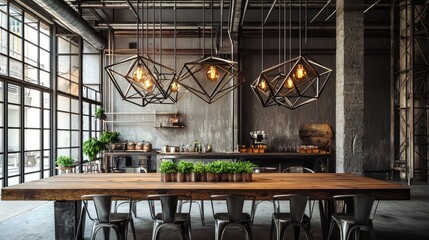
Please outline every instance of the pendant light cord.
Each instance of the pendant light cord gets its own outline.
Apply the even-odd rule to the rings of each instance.
[[[262,32],[261,41],[261,69],[263,72],[264,68],[264,15],[264,0],[262,0],[261,9],[261,34]]]
[[[299,5],[299,56],[303,55],[302,54],[302,38],[301,34],[302,28],[301,30],[302,26],[302,0],[300,0]]]

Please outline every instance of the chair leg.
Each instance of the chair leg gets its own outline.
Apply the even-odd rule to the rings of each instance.
[[[294,234],[294,236],[295,240],[299,240],[300,231],[300,227],[298,226],[293,226]]]
[[[313,240],[313,234],[312,236],[311,225],[309,221],[308,223],[303,226],[304,231],[306,235],[306,239],[309,240]]]
[[[204,202],[205,201],[201,200],[199,205],[200,209],[200,212],[201,222],[203,226],[205,225],[205,221],[204,216],[205,218],[204,209]]]
[[[271,223],[270,232],[270,236],[269,240],[273,239],[272,238],[272,234],[274,226],[274,220],[272,219]]]
[[[137,240],[135,230],[133,219],[134,218],[131,218],[129,223],[131,226],[132,231],[133,235],[133,239],[136,240]]]
[[[330,240],[332,236],[334,227],[335,225],[335,221],[333,220],[331,220],[330,227],[329,226],[329,231],[327,240]]]

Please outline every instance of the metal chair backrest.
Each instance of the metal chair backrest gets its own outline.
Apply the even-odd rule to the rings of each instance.
[[[293,222],[301,223],[304,217],[307,204],[309,197],[307,196],[296,194],[287,194],[283,195],[277,195],[273,196],[273,202],[274,212],[278,214],[286,212],[290,212],[290,221]],[[287,206],[289,207],[288,211],[286,211]],[[286,203],[288,202],[289,204]]]
[[[353,206],[353,213],[355,224],[363,224],[361,225],[367,224],[370,217],[375,199],[374,195],[361,194],[357,194],[355,195],[341,195],[335,196],[333,197],[334,201],[334,209],[338,209],[337,204],[338,206],[337,201],[339,201],[352,202]],[[335,215],[338,212],[334,212]]]
[[[226,201],[228,216],[229,223],[238,223],[242,221],[243,221],[242,217],[244,205],[245,200],[251,200],[251,211],[249,212],[253,212],[255,205],[255,197],[253,196],[239,195],[212,195],[211,197],[211,201],[213,214],[214,216],[216,215],[213,202],[215,200],[221,200]]]
[[[163,223],[174,223],[176,220],[176,215],[178,208],[177,208],[179,199],[180,200],[187,200],[192,201],[192,198],[187,196],[168,194],[159,194],[155,195],[151,195],[147,196],[150,212],[152,219],[155,220],[156,213],[156,209],[155,202],[159,200],[161,207],[161,211],[162,219]],[[189,206],[188,213],[189,215],[192,205],[191,201]]]
[[[308,168],[307,168],[300,166],[291,166],[293,167],[289,167],[283,170],[283,173],[314,173],[314,171]]]
[[[83,200],[84,206],[88,215],[88,216],[92,221],[96,220],[101,223],[110,223],[111,219],[112,203],[112,199],[124,199],[129,202],[128,219],[130,219],[131,215],[131,209],[132,207],[131,198],[123,196],[115,196],[104,194],[96,194],[92,195],[85,195],[80,198]],[[96,214],[96,218],[90,213],[89,208],[89,201],[93,201],[94,206]]]

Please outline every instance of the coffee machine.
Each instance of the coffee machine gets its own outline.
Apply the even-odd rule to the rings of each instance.
[[[266,135],[265,131],[252,131],[250,132],[251,144],[255,146],[260,145],[265,145],[264,141],[267,137],[267,133]]]

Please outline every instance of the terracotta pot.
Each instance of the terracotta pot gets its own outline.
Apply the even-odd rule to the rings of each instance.
[[[192,178],[191,173],[186,173],[185,176],[185,181],[187,182],[191,182],[192,180]]]
[[[185,177],[186,174],[184,173],[177,173],[177,182],[185,182],[186,178]]]
[[[207,173],[207,182],[217,182],[217,174],[215,173]]]
[[[176,173],[161,173],[161,181],[164,182],[172,182],[176,180]]]
[[[234,181],[235,182],[243,182],[243,174],[241,173],[234,173],[234,179],[233,177]]]
[[[243,182],[252,182],[252,173],[243,173]]]
[[[198,174],[193,172],[191,174],[191,181],[194,182],[202,182],[202,174]]]

